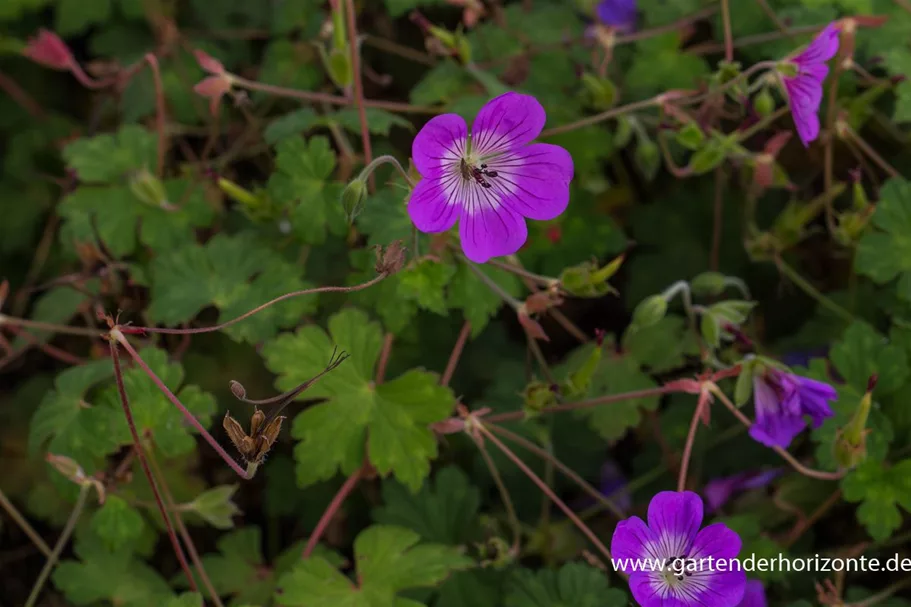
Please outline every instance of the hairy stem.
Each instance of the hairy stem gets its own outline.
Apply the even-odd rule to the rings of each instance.
[[[91,485],[87,483],[82,485],[75,505],[55,545],[37,579],[26,602],[24,607],[34,607],[40,595],[44,585],[58,561],[73,532],[78,521],[84,509]]]
[[[447,386],[450,382],[454,374],[466,342],[471,333],[471,324],[467,319],[463,324],[449,358],[443,374],[440,380],[440,385]]]
[[[101,330],[81,327],[75,327],[25,319],[12,317],[0,314],[0,326],[6,325],[23,327],[29,329],[42,330],[56,333],[91,337],[96,338],[100,338],[105,333]]]
[[[546,408],[539,412],[542,414],[548,414],[571,410],[578,410],[632,399],[653,397],[679,391],[677,387],[671,386],[662,386],[660,387],[633,391],[617,394],[613,394],[577,402],[564,404]],[[513,411],[484,417],[487,422],[496,423],[524,419],[525,411]]]
[[[696,435],[704,407],[709,405],[700,398],[694,410],[681,459],[677,485],[677,491],[681,492],[685,491],[688,470]]]
[[[814,299],[820,304],[848,323],[853,322],[854,318],[852,314],[826,296],[813,286],[810,282],[805,279],[791,266],[785,262],[781,256],[776,256],[775,263],[779,270],[809,296]]]
[[[507,512],[508,519],[513,535],[513,542],[511,552],[517,555],[521,542],[521,526],[510,494],[504,482],[500,473],[485,446],[483,440],[480,436],[475,436],[474,441],[480,452],[499,492],[502,501]]]
[[[307,543],[302,554],[303,559],[309,558],[326,529],[349,495],[357,485],[363,476],[364,472],[364,465],[352,473],[337,492],[319,520],[313,532],[308,539]]]
[[[387,367],[391,352],[391,351],[395,336],[392,332],[385,334],[377,368],[375,384],[380,384],[384,381]]]
[[[113,339],[109,344],[110,353],[113,363],[116,382],[123,410],[134,444],[134,449],[151,488],[159,511],[165,524],[174,552],[187,579],[192,591],[198,591],[196,583],[172,525],[168,512],[164,505],[158,486],[152,473],[133,418],[128,396],[125,389],[118,351],[118,344]]]

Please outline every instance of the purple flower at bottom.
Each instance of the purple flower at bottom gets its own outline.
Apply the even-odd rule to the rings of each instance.
[[[755,580],[747,580],[743,597],[738,607],[767,607],[767,602],[765,592],[762,582]]]
[[[703,492],[709,511],[716,511],[722,506],[735,494],[742,491],[764,487],[781,474],[783,470],[777,469],[765,471],[749,471],[722,478],[714,479],[707,483]]]
[[[741,538],[723,523],[715,523],[700,530],[703,519],[703,503],[697,493],[664,491],[654,496],[649,505],[647,524],[638,517],[632,517],[617,524],[611,543],[612,560],[629,576],[630,588],[635,599],[642,607],[736,607],[743,597],[746,578],[741,568],[732,564],[741,549]],[[642,562],[648,558],[653,563],[664,563],[664,569]]]
[[[814,428],[818,428],[824,420],[834,415],[829,402],[837,399],[837,391],[826,383],[802,377],[773,368],[769,368],[753,376],[756,419],[749,431],[751,437],[762,444],[771,447],[787,447],[796,435],[807,427],[805,416],[810,416]]]
[[[542,143],[530,144],[540,133],[546,121],[545,110],[534,97],[510,92],[492,99],[478,113],[469,134],[465,121],[456,114],[445,114],[432,118],[415,137],[412,148],[413,161],[423,179],[415,186],[408,203],[408,212],[413,223],[421,232],[434,233],[450,230],[458,220],[463,252],[470,260],[482,264],[491,258],[516,253],[528,238],[525,219],[548,220],[556,218],[566,209],[569,201],[569,184],[573,177],[574,167],[570,154],[560,146]]]
[[[602,0],[598,5],[596,10],[598,19],[603,24],[616,28],[621,31],[625,32],[632,31],[635,26],[637,14],[637,0]]]
[[[806,49],[789,61],[796,70],[796,75],[782,75],[782,80],[790,101],[791,109],[798,135],[805,147],[819,136],[820,124],[818,114],[823,94],[822,85],[830,69],[824,64],[835,55],[839,47],[839,30],[835,23],[831,23],[814,39]]]

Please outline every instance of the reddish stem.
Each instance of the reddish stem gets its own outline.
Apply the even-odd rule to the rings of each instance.
[[[708,401],[700,397],[694,410],[684,448],[680,465],[677,487],[678,492],[685,491],[688,470],[697,431],[704,407],[708,406]]]
[[[338,491],[322,515],[308,541],[302,554],[303,559],[309,558],[326,529],[348,496],[353,490],[361,479],[364,473],[364,468],[363,466],[350,475]]]
[[[353,0],[346,0],[346,16],[352,69],[355,100],[358,110],[365,165],[369,165],[372,160],[372,154],[370,136],[365,109],[363,88],[355,9]],[[372,172],[368,180],[370,192],[375,191],[375,178]]]
[[[200,433],[206,441],[231,468],[237,474],[246,480],[251,477],[218,443],[198,420],[186,408],[173,393],[144,361],[119,330],[113,329],[110,336],[120,343],[136,363],[150,378],[168,399]]]
[[[481,422],[476,425],[480,432],[507,456],[525,475],[529,477],[548,498],[561,509],[564,513],[601,553],[611,560],[610,552],[591,530],[552,490],[545,482],[541,479],[512,451],[489,430]]]
[[[116,342],[112,341],[109,344],[110,353],[113,363],[116,382],[125,417],[133,439],[134,448],[153,493],[160,513],[165,523],[170,541],[192,591],[198,591],[196,583],[172,525],[157,485],[151,471],[134,422],[128,398],[123,381],[123,377]]]
[[[390,332],[385,334],[376,373],[376,379],[375,383],[378,385],[384,381],[389,358],[391,353],[391,349],[394,341],[394,334]]]
[[[382,273],[369,281],[349,287],[329,286],[301,290],[285,294],[261,305],[231,320],[214,326],[182,329],[174,329],[151,327],[130,327],[131,331],[143,331],[147,333],[174,334],[182,335],[206,333],[220,330],[246,319],[275,304],[285,300],[304,295],[331,292],[356,292],[370,287],[386,278],[388,274]]]
[[[645,398],[664,395],[670,393],[680,391],[679,386],[671,385],[664,386],[610,395],[573,403],[569,403],[546,408],[539,412],[543,414],[553,413],[570,410],[576,410],[638,398]],[[485,417],[486,421],[493,423],[523,419],[526,415],[524,411],[515,411]]]
[[[37,347],[49,356],[67,364],[74,365],[80,365],[85,363],[85,360],[61,349],[49,344],[42,343],[37,337],[26,331],[12,325],[6,327],[15,335],[20,337],[26,341],[32,346]]]
[[[157,176],[163,177],[166,148],[165,101],[164,91],[160,73],[159,63],[155,55],[151,53],[147,53],[144,58],[149,65],[152,71],[155,90],[156,108],[156,126],[158,138],[157,157]]]
[[[466,320],[463,324],[440,381],[440,385],[447,386],[451,380],[454,374],[463,350],[471,331],[471,327],[470,322]]]
[[[45,112],[38,102],[33,99],[15,80],[0,72],[0,90],[2,90],[19,105],[29,113],[33,118],[44,118]]]

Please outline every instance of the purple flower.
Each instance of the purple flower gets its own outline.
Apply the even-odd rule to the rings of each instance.
[[[735,494],[742,491],[763,487],[767,485],[782,473],[779,468],[766,471],[749,471],[726,477],[715,479],[706,484],[703,493],[710,511],[716,511],[722,506]]]
[[[749,432],[752,438],[766,446],[787,447],[795,436],[807,426],[804,416],[809,415],[814,428],[819,427],[825,419],[834,415],[828,401],[837,400],[837,391],[826,383],[802,377],[773,368],[769,368],[753,376],[756,419]]]
[[[757,580],[747,580],[743,597],[737,607],[766,607],[767,603],[763,584]]]
[[[549,220],[561,215],[569,202],[569,185],[574,173],[573,159],[565,149],[551,144],[528,144],[541,133],[546,119],[545,110],[534,97],[510,92],[490,100],[478,113],[469,136],[465,121],[456,114],[439,115],[430,120],[414,138],[412,153],[414,164],[423,178],[415,187],[408,202],[408,211],[414,225],[424,233],[446,232],[458,221],[463,251],[471,261],[482,263],[494,257],[514,254],[525,242],[528,234],[525,219]]]
[[[830,70],[825,63],[835,55],[839,46],[839,30],[834,22],[827,26],[810,44],[805,50],[789,61],[796,70],[796,76],[781,75],[788,96],[798,135],[805,147],[818,137],[820,128],[818,113],[823,95],[822,84]]]
[[[625,511],[629,509],[632,505],[632,500],[630,495],[626,488],[628,481],[617,464],[611,460],[607,460],[602,466],[600,473],[599,489],[602,494],[610,499],[620,510]]]
[[[601,23],[614,27],[621,31],[625,32],[633,30],[635,25],[637,14],[637,7],[636,0],[602,0],[598,5],[596,10],[598,19]]]
[[[741,538],[723,523],[716,523],[699,530],[703,520],[703,502],[695,492],[665,492],[655,495],[648,507],[648,525],[636,516],[618,523],[611,542],[611,550],[614,561],[629,577],[630,588],[635,599],[642,607],[727,607],[736,606],[743,597],[746,578],[741,568],[733,564],[741,548]],[[641,559],[651,559],[651,565]]]

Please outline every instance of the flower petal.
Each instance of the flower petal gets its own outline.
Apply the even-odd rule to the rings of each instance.
[[[722,523],[714,523],[699,531],[692,544],[688,557],[697,560],[712,557],[716,561],[723,559],[734,559],[740,551],[742,543],[738,534]],[[704,567],[708,568],[710,563],[706,562]]]
[[[463,250],[468,259],[477,263],[486,263],[490,258],[513,254],[518,251],[527,239],[527,227],[523,217],[502,204],[498,198],[483,188],[474,184],[470,184],[462,189],[467,197],[460,221],[459,229]]]
[[[636,602],[642,607],[690,607],[669,593],[669,587],[658,572],[635,572],[630,575],[629,582],[630,589]]]
[[[743,598],[737,607],[767,607],[767,602],[764,587],[761,581],[755,580],[748,580],[746,583]]]
[[[818,428],[827,419],[835,415],[829,402],[838,399],[837,391],[831,386],[823,382],[797,376],[794,376],[798,386],[800,401],[800,413],[811,417],[813,427]]]
[[[696,493],[688,491],[681,492],[665,491],[657,493],[651,500],[648,510],[648,525],[651,531],[658,537],[659,545],[654,550],[662,557],[671,558],[677,556],[682,556],[696,536],[703,519],[703,501]]]
[[[795,57],[794,61],[801,64],[821,63],[830,59],[835,55],[839,47],[839,29],[836,23],[830,23],[825,29],[821,31],[805,50]]]
[[[758,442],[769,447],[777,446],[784,448],[788,446],[795,436],[807,426],[803,418],[783,411],[773,412],[763,412],[757,408],[757,417],[749,431],[749,435]]]
[[[657,540],[654,534],[641,518],[635,516],[618,523],[612,537],[610,550],[614,560],[628,559],[634,561],[641,559],[652,559],[661,558],[651,552],[650,547],[657,545]],[[646,567],[645,563],[636,564],[628,562],[619,564],[625,565],[622,572],[630,574],[637,570]]]
[[[426,233],[435,233],[447,231],[454,226],[459,217],[461,209],[460,203],[452,197],[447,197],[445,183],[442,179],[426,178],[418,182],[411,194],[408,202],[407,210],[412,221],[419,231]]]
[[[459,162],[465,151],[467,140],[467,126],[463,118],[455,114],[445,114],[435,117],[427,122],[413,140],[412,149],[412,157],[416,168],[423,177],[432,177],[441,175],[449,170],[457,169]]]
[[[742,570],[727,571],[698,572],[687,578],[685,586],[677,590],[681,595],[684,587],[686,591],[686,604],[690,607],[697,605],[701,607],[725,607],[736,606],[742,600],[746,582],[746,573]]]
[[[604,24],[618,28],[622,30],[629,30],[635,25],[637,9],[636,4],[636,0],[602,0],[598,5],[596,9],[598,20]]]
[[[531,142],[539,135],[546,121],[546,114],[540,103],[533,96],[510,92],[491,99],[478,113],[472,126],[472,147],[474,152],[482,156],[505,152]]]
[[[564,148],[550,144],[533,144],[496,157],[488,162],[488,170],[496,171],[497,177],[493,179],[500,188],[509,194],[504,196],[505,202],[511,209],[525,217],[535,220],[552,220],[564,212],[569,202],[569,184],[573,177],[574,169],[572,157]]]

